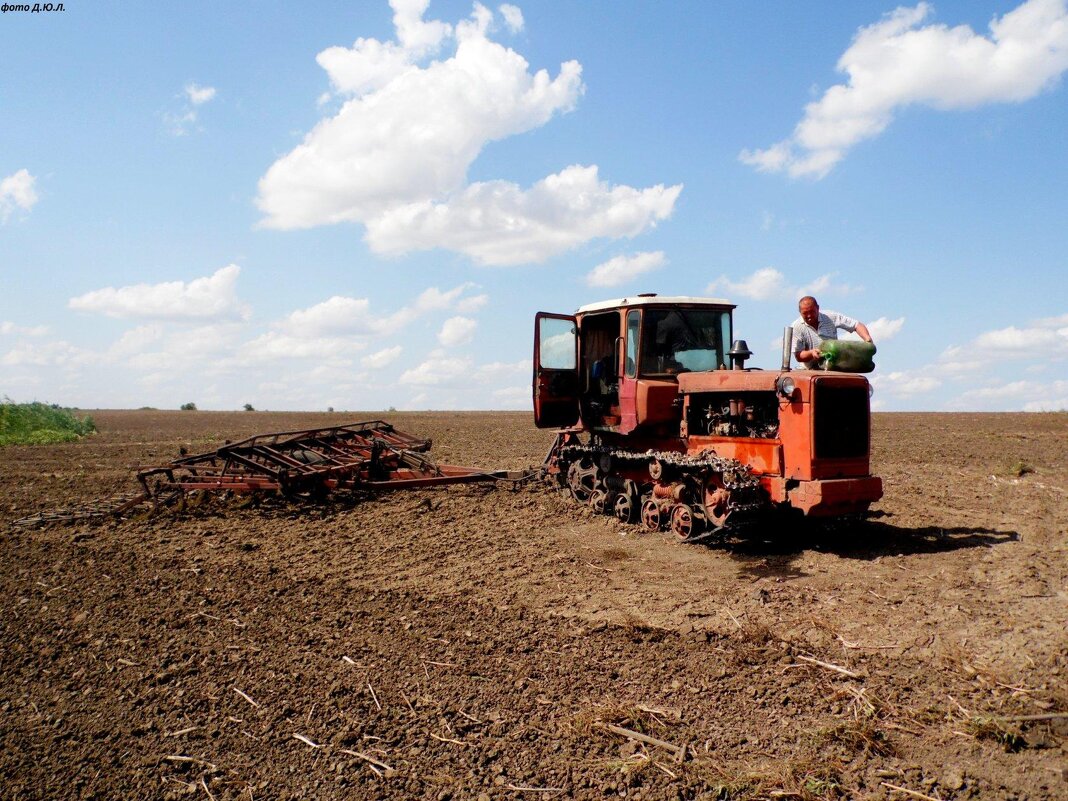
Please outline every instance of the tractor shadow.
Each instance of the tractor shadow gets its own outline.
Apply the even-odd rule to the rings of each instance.
[[[740,564],[740,575],[756,578],[768,577],[787,580],[808,576],[797,564],[804,552],[812,550],[835,555],[841,558],[869,561],[884,557],[893,557],[950,552],[964,549],[995,546],[1019,540],[1018,532],[979,527],[899,526],[885,520],[893,515],[884,513],[880,518],[849,522],[822,523],[803,519],[791,519],[753,525],[739,536],[713,546],[723,551]]]

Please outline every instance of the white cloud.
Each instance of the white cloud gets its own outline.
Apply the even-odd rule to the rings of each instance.
[[[95,356],[90,352],[64,341],[55,341],[44,343],[20,343],[6,353],[0,360],[0,364],[7,366],[30,366],[35,367],[58,366],[69,366],[95,361]]]
[[[213,87],[202,87],[193,82],[185,86],[184,91],[190,103],[194,106],[199,106],[212,100],[216,94],[216,89]]]
[[[134,318],[164,321],[246,319],[250,313],[248,307],[237,299],[235,289],[241,268],[234,263],[216,271],[213,275],[188,282],[176,281],[157,284],[138,284],[116,288],[110,287],[92,291],[69,300],[68,308],[98,313],[115,318]]]
[[[532,395],[530,385],[501,388],[493,391],[491,395],[495,402],[494,408],[501,406],[510,409],[530,409],[532,406]]]
[[[967,390],[951,401],[951,407],[966,409],[1013,409],[1030,412],[1047,411],[1056,411],[1068,409],[1068,380],[1057,380],[1046,383],[1024,380],[996,381],[987,386]]]
[[[190,109],[183,112],[175,113],[168,112],[163,115],[163,119],[168,132],[175,136],[184,136],[188,134],[195,124],[197,120],[197,114],[195,110]]]
[[[296,336],[280,331],[269,331],[241,345],[236,354],[237,359],[242,363],[265,362],[284,360],[306,360],[329,361],[336,364],[349,362],[348,356],[352,351],[366,347],[363,343],[344,337],[318,336],[320,337]]]
[[[472,296],[462,299],[456,303],[455,308],[456,311],[464,314],[476,311],[486,305],[490,297],[486,294],[481,294],[476,296]]]
[[[162,338],[164,334],[163,326],[158,324],[150,324],[131,329],[123,333],[119,339],[108,350],[109,355],[115,358],[123,358],[144,352],[148,347]]]
[[[662,251],[640,252],[629,256],[620,255],[598,265],[586,276],[586,283],[590,286],[601,286],[608,287],[623,284],[635,278],[640,275],[663,267],[667,262]]]
[[[463,297],[463,293],[475,285],[466,283],[448,290],[431,287],[421,292],[411,304],[403,306],[388,315],[373,314],[370,299],[336,296],[307,308],[295,310],[276,324],[276,328],[294,338],[365,337],[395,334],[416,319],[432,312],[478,308],[485,303],[486,295]]]
[[[515,34],[523,30],[524,26],[524,20],[522,12],[520,8],[511,4],[503,4],[498,7],[500,12],[510,33]]]
[[[199,85],[191,81],[178,96],[183,102],[181,108],[175,111],[168,111],[163,113],[162,118],[167,131],[174,136],[180,137],[188,134],[197,127],[198,119],[198,108],[215,98],[216,91],[214,87]]]
[[[573,165],[538,182],[527,191],[512,182],[498,181],[472,184],[446,202],[424,201],[395,207],[366,222],[368,244],[379,254],[399,255],[415,250],[441,248],[463,253],[482,265],[502,266],[541,262],[595,238],[632,238],[670,216],[682,187],[659,185],[640,190],[625,186],[612,186],[598,179],[598,168]]]
[[[873,375],[869,381],[881,392],[885,391],[898,396],[907,396],[919,394],[931,391],[941,386],[943,381],[933,376],[921,374],[917,371],[897,371],[882,375]]]
[[[739,160],[766,172],[788,171],[791,176],[824,177],[858,143],[878,135],[890,124],[897,109],[919,104],[941,110],[964,109],[993,103],[1022,102],[1053,86],[1068,67],[1068,9],[1064,0],[1029,0],[990,23],[990,36],[978,35],[967,24],[951,28],[943,24],[920,25],[932,14],[933,6],[922,2],[912,8],[901,6],[876,23],[860,29],[836,66],[849,79],[828,89],[819,100],[809,104],[790,138],[763,150],[742,150]]]
[[[444,347],[454,347],[468,343],[473,339],[478,323],[473,319],[461,316],[456,316],[446,320],[438,334],[438,340]]]
[[[514,362],[494,362],[485,364],[479,367],[476,374],[478,380],[484,382],[498,382],[514,375],[521,374],[531,374],[532,368],[532,363],[530,359],[524,359]]]
[[[355,298],[339,296],[334,296],[309,308],[292,311],[278,326],[293,337],[315,338],[326,336],[338,336],[371,333],[376,330],[377,324],[370,314],[370,301],[366,298]]]
[[[403,350],[403,347],[398,345],[381,350],[362,358],[360,364],[365,368],[374,370],[381,369],[396,361],[399,357]]]
[[[13,212],[18,209],[28,212],[37,203],[38,199],[35,189],[36,178],[25,169],[20,169],[15,173],[0,180],[0,224],[6,223]]]
[[[1017,353],[1021,355],[1047,353],[1068,353],[1068,326],[1061,328],[1035,326],[1023,329],[1012,326],[983,333],[976,338],[974,346],[982,350],[994,350],[1003,353]]]
[[[761,301],[781,299],[790,299],[797,300],[806,295],[818,295],[829,291],[835,294],[845,294],[857,291],[856,287],[840,282],[835,282],[833,273],[821,275],[807,284],[795,286],[788,283],[785,275],[777,269],[769,267],[757,270],[748,277],[736,282],[724,275],[709,284],[705,290],[712,295],[723,290],[728,294]]]
[[[348,98],[334,116],[320,121],[296,148],[275,162],[261,179],[257,202],[264,215],[262,225],[285,230],[344,222],[362,223],[371,250],[387,255],[441,247],[468,255],[481,264],[514,264],[543,260],[596,237],[632,237],[670,215],[681,186],[639,189],[600,182],[596,166],[571,166],[524,189],[513,182],[491,181],[466,185],[467,170],[487,143],[538,128],[557,114],[572,110],[583,90],[580,63],[565,61],[554,79],[545,69],[532,73],[524,57],[486,37],[494,14],[477,2],[471,19],[452,25],[423,19],[427,2],[393,0],[397,42],[359,38],[351,48],[329,48],[317,56],[336,92]],[[451,56],[420,67],[421,61],[449,41],[456,46]],[[517,8],[505,5],[500,12],[510,29],[522,22]]]
[[[874,341],[879,344],[896,336],[902,329],[905,322],[905,317],[890,319],[884,316],[867,323],[866,326]]]
[[[438,385],[458,382],[471,375],[473,368],[473,362],[465,357],[447,358],[439,351],[431,354],[429,358],[415,367],[403,372],[397,381],[402,384],[425,385]]]
[[[49,330],[47,326],[21,326],[9,321],[0,321],[0,335],[17,335],[35,337],[45,336]]]

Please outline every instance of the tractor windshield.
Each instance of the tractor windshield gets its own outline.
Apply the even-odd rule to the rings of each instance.
[[[642,317],[639,373],[643,376],[673,374],[681,372],[715,370],[728,361],[724,344],[730,342],[731,326],[730,312],[710,309],[645,309]]]

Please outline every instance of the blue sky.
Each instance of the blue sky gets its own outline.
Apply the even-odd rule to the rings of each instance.
[[[777,366],[781,328],[795,319],[800,293],[869,324],[877,341],[875,407],[884,410],[1039,410],[1068,408],[1068,89],[1067,0],[893,4],[537,2],[485,6],[468,2],[130,3],[70,1],[61,12],[6,12],[0,26],[0,395],[84,407],[163,407],[306,409],[529,409],[532,315],[640,292],[726,297],[738,304],[734,325],[764,367]]]

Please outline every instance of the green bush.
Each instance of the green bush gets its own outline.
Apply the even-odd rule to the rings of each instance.
[[[183,411],[196,411],[197,407],[195,403],[191,402],[181,404],[179,408]]]
[[[87,416],[80,419],[74,416],[71,410],[52,405],[36,402],[25,404],[16,404],[5,398],[0,404],[0,446],[16,444],[47,444],[73,441],[96,431],[96,427],[91,417]]]

